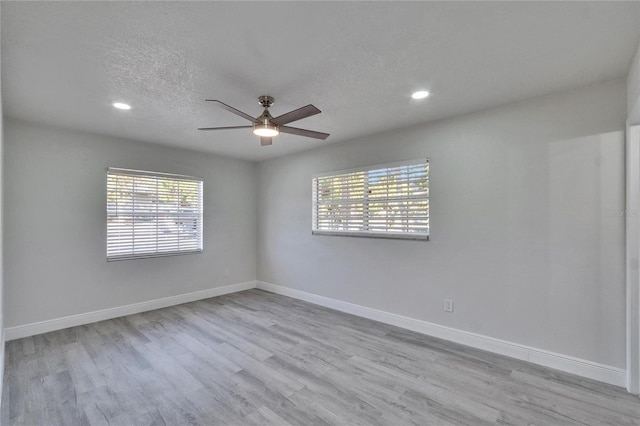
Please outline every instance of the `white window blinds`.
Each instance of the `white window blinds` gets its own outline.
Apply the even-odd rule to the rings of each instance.
[[[203,247],[202,234],[202,198],[203,184],[202,179],[194,177],[143,171],[114,168],[109,168],[107,174],[107,260],[116,260],[202,252]]]
[[[429,164],[428,159],[416,160],[317,175],[313,179],[313,202],[312,233],[317,234],[326,234],[421,239],[429,239]]]

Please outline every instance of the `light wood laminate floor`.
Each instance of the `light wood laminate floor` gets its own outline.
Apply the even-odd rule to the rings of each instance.
[[[7,342],[2,425],[289,425],[434,425],[461,424],[640,425],[640,399],[618,388],[426,336],[259,290],[248,291]]]

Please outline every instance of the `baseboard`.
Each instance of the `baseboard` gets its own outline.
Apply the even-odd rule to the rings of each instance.
[[[622,369],[515,343],[407,317],[309,293],[261,281],[250,281],[215,288],[106,309],[8,328],[4,329],[5,341],[8,341],[53,331],[133,314],[255,288],[291,297],[340,311],[454,342],[518,359],[622,387],[626,386],[626,372]]]
[[[626,371],[622,369],[541,349],[531,347],[478,334],[464,331],[362,306],[269,283],[257,281],[257,288],[274,293],[291,297],[347,313],[370,319],[446,340],[537,364],[602,382],[622,387],[626,387]]]
[[[53,331],[115,318],[138,313],[167,307],[250,289],[257,287],[255,281],[234,284],[173,296],[157,299],[111,308],[80,314],[23,325],[5,328],[5,339],[8,341]]]
[[[4,375],[5,345],[5,334],[4,329],[0,329],[0,426],[2,423],[2,412],[3,390]],[[0,318],[0,322],[3,320]]]

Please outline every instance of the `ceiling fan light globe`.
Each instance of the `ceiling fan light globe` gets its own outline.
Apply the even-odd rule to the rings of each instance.
[[[278,126],[275,126],[267,124],[258,124],[254,126],[254,128],[253,133],[258,136],[263,137],[273,137],[279,135],[279,133]]]

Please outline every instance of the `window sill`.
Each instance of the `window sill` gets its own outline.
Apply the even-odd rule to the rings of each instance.
[[[142,254],[117,256],[107,257],[107,262],[126,260],[130,260],[150,258],[173,256],[187,255],[194,254],[202,254],[204,250],[194,250],[192,251],[172,252],[164,253]]]
[[[392,233],[371,232],[353,231],[320,231],[314,230],[311,235],[332,236],[340,236],[355,237],[374,238],[393,239],[416,240],[429,241],[429,235],[427,234]]]

